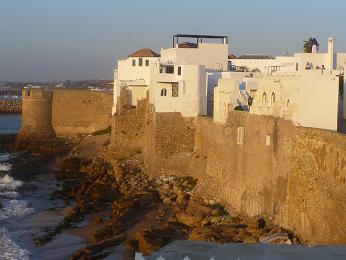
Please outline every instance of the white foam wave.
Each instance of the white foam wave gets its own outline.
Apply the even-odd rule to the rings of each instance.
[[[0,194],[0,198],[18,198],[19,196],[18,192],[14,191],[1,191]]]
[[[11,164],[7,163],[0,163],[0,173],[2,171],[7,172],[5,171],[10,171],[12,167],[11,168]]]
[[[30,252],[26,250],[21,248],[12,240],[11,239],[6,229],[4,228],[0,228],[0,253],[1,259],[12,260],[25,260],[30,259],[29,256],[30,256]]]
[[[22,181],[18,181],[14,180],[11,176],[7,175],[3,176],[5,177],[0,178],[0,190],[15,190],[19,187],[23,185],[23,183]]]
[[[2,162],[6,161],[10,159],[10,154],[5,153],[7,154],[1,154],[0,152],[0,162]]]
[[[3,206],[3,207],[0,211],[0,221],[3,220],[8,220],[15,221],[34,212],[34,209],[28,207],[28,203],[26,201],[14,199],[13,199],[2,202]]]

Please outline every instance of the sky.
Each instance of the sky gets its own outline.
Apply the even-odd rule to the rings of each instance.
[[[230,40],[229,52],[237,55],[246,54],[261,54],[280,55],[286,52],[290,54],[302,51],[303,41],[311,36],[316,37],[321,46],[321,51],[326,50],[327,38],[332,35],[336,38],[335,51],[346,52],[346,0],[340,0],[207,0],[60,0],[0,0],[0,81],[53,81],[103,79],[111,79],[118,59],[126,58],[128,54],[138,49],[147,47],[159,52],[161,47],[171,47],[172,35],[179,33],[228,35]]]

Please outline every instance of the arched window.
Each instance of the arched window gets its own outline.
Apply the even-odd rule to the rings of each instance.
[[[163,96],[167,96],[167,91],[164,87],[162,90],[161,88],[161,94],[159,95]]]
[[[262,105],[265,105],[266,103],[266,93],[264,92],[262,96]]]
[[[273,92],[271,96],[271,104],[274,104],[275,102],[275,93]]]
[[[286,104],[287,110],[290,106],[290,100],[288,99]]]

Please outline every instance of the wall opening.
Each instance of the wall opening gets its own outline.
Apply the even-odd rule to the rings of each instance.
[[[164,87],[162,90],[161,88],[161,94],[159,95],[163,96],[167,96],[167,91]]]
[[[290,100],[288,99],[286,103],[287,110],[290,106]]]
[[[166,66],[166,74],[174,74],[174,66]]]
[[[264,92],[262,96],[262,105],[265,105],[266,103],[266,93]]]
[[[244,139],[244,127],[238,127],[237,130],[237,144],[242,145],[243,145]]]
[[[274,104],[275,102],[275,93],[273,92],[271,96],[271,104]]]
[[[178,66],[178,75],[181,75],[181,66]]]
[[[266,146],[270,146],[271,144],[271,136],[270,135],[266,135],[266,137],[265,142]]]

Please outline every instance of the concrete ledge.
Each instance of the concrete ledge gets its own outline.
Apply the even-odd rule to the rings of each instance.
[[[323,246],[309,247],[298,245],[261,244],[220,244],[195,241],[175,241],[149,256],[141,259],[140,255],[136,255],[136,260],[142,259],[151,260],[161,259],[170,260],[194,259],[205,260],[215,259],[216,260],[231,259],[238,260],[256,260],[263,259],[267,260],[272,259],[289,260],[294,259],[298,260],[323,259],[346,259],[346,246]],[[187,256],[189,258],[183,258]]]

